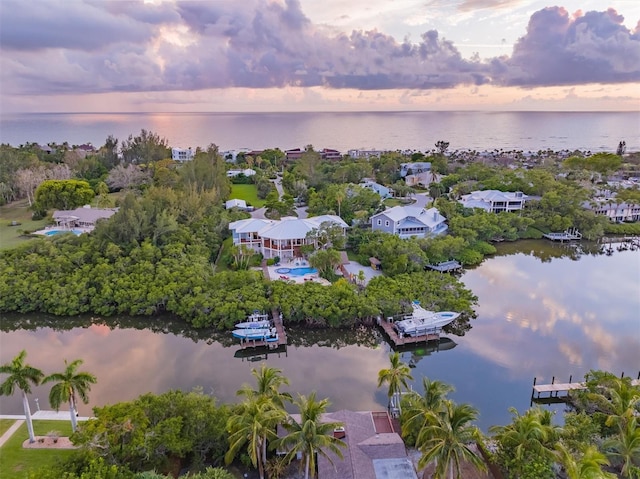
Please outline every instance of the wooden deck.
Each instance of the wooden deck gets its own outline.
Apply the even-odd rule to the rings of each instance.
[[[430,269],[443,273],[444,272],[458,271],[458,270],[462,269],[462,264],[454,260],[450,260],[452,261],[448,261],[436,264],[429,264],[425,266]]]
[[[391,322],[381,318],[378,323],[383,329],[386,334],[394,345],[395,346],[411,345],[412,344],[425,343],[429,341],[436,341],[440,339],[440,335],[439,331],[432,334],[427,334],[415,337],[400,337]]]
[[[543,234],[544,238],[554,241],[558,241],[562,242],[567,241],[576,241],[582,239],[582,234],[576,229],[570,229],[572,230],[567,230],[563,232],[558,232]]]
[[[532,399],[537,399],[546,400],[552,398],[566,398],[570,391],[587,389],[584,382],[579,382],[557,383],[553,381],[549,384],[536,384],[534,380],[532,395]],[[634,386],[640,386],[640,379],[635,379],[630,382]],[[546,396],[541,397],[541,394],[545,394]]]

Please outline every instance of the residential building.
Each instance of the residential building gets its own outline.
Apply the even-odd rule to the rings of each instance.
[[[98,221],[109,218],[117,212],[119,208],[108,209],[92,208],[89,204],[74,210],[56,210],[53,214],[53,218],[58,227],[66,229],[81,228],[86,231],[90,231],[94,229]]]
[[[520,192],[504,192],[496,190],[483,190],[481,191],[475,191],[467,195],[463,195],[459,201],[465,208],[479,208],[492,213],[519,211],[523,209],[526,202],[530,197]]]
[[[400,170],[400,175],[403,179],[408,175],[413,174],[413,175],[417,174],[431,171],[431,162],[411,162],[409,163],[402,163]]]
[[[383,199],[392,197],[392,193],[390,189],[366,177],[359,186],[370,189],[374,191]]]
[[[252,169],[248,168],[247,169],[239,170],[234,169],[232,170],[228,170],[227,173],[227,177],[234,177],[239,175],[242,174],[247,177],[256,175],[256,171]]]
[[[182,162],[189,161],[193,160],[194,156],[194,151],[190,148],[186,149],[180,148],[172,148],[172,161]]]
[[[428,187],[432,182],[436,182],[440,180],[440,176],[431,170],[431,162],[413,162],[411,163],[401,163],[400,176],[404,179],[407,186],[415,186]]]
[[[321,454],[317,455],[318,479],[417,479],[416,471],[411,460],[408,456],[405,445],[400,435],[395,430],[387,411],[355,411],[343,410],[332,413],[327,413],[322,416],[322,422],[337,422],[344,425],[334,431],[334,436],[344,442],[347,447],[341,448],[342,458],[329,451],[327,456]],[[283,428],[279,427],[279,435],[284,434]],[[291,415],[296,420],[300,420],[299,415]]]
[[[248,206],[245,200],[239,199],[231,199],[225,202],[225,209],[229,209],[236,208],[245,211],[253,211],[255,207],[249,206]]]
[[[597,215],[602,215],[607,216],[612,222],[632,222],[640,220],[640,205],[623,202],[618,202],[613,198],[607,199],[597,199],[592,202],[587,202],[583,203],[583,207],[592,211]]]
[[[427,209],[415,206],[395,206],[371,217],[372,230],[382,231],[397,235],[402,238],[436,236],[445,233],[448,228],[445,217],[441,215],[436,208]]]
[[[341,153],[338,150],[325,148],[325,149],[315,152],[320,155],[321,159],[326,160],[340,160],[342,157]],[[284,151],[287,161],[291,162],[300,159],[306,151],[300,148],[296,148]]]
[[[322,223],[327,222],[339,225],[345,234],[348,226],[340,217],[333,215],[324,215],[303,219],[291,217],[286,217],[279,220],[267,220],[251,218],[230,223],[229,228],[231,232],[234,245],[244,244],[252,248],[257,252],[262,254],[264,258],[273,258],[277,257],[286,260],[302,256],[301,247],[305,245],[312,245],[317,246],[312,238],[308,238],[307,234],[311,231],[319,228]]]
[[[353,149],[348,151],[348,155],[352,158],[364,158],[369,159],[367,158],[375,157],[380,158],[385,151],[372,149],[373,150],[365,150]]]

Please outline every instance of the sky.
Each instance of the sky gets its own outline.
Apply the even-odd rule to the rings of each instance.
[[[121,1],[89,0],[0,0],[0,113],[27,112],[189,112],[482,110],[511,111],[640,111],[640,0],[228,0],[198,1],[158,0]]]

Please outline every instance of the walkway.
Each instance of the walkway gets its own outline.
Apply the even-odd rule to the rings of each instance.
[[[16,421],[0,438],[0,446],[1,448],[4,444],[15,432],[25,421],[24,419],[19,419],[21,420],[16,420]]]

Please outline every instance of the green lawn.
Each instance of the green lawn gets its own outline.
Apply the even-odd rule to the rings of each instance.
[[[259,208],[263,206],[266,200],[259,199],[257,195],[257,189],[255,185],[251,184],[232,184],[230,199],[241,199],[246,201],[248,205],[254,206],[255,208]]]
[[[22,444],[28,437],[28,433],[26,423],[23,424],[0,449],[0,477],[5,478],[18,478],[23,477],[27,471],[38,469],[44,466],[52,466],[60,459],[64,459],[73,453],[73,450],[63,449],[23,449]],[[71,435],[71,421],[45,420],[33,421],[35,436],[43,436],[52,431],[58,431],[62,437]]]
[[[15,423],[15,419],[0,419],[0,436],[1,436]]]
[[[44,228],[48,221],[46,219],[35,221],[31,219],[32,212],[29,208],[26,200],[21,200],[0,207],[0,249],[8,249],[16,246],[23,242],[32,239],[23,235],[24,231],[32,232]],[[21,224],[17,226],[10,226],[13,221]]]

